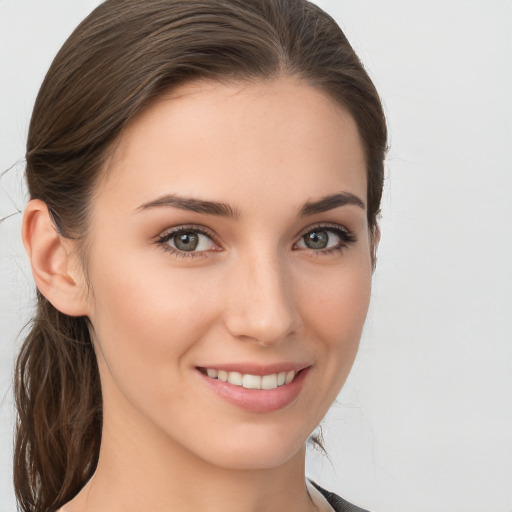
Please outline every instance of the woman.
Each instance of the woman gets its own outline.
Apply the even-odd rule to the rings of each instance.
[[[386,128],[378,94],[339,27],[319,8],[303,0],[186,0],[107,0],[77,28],[54,60],[39,93],[32,116],[27,147],[27,179],[31,198],[23,218],[23,238],[38,289],[38,311],[18,359],[16,389],[19,418],[15,452],[15,489],[24,511],[232,510],[260,511],[361,510],[304,480],[305,444],[345,382],[355,357],[369,301],[372,272],[379,235],[377,220],[382,189]]]

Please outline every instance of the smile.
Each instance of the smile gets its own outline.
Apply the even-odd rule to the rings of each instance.
[[[308,377],[312,365],[296,364],[286,364],[282,363],[265,368],[249,364],[235,364],[222,368],[196,366],[197,374],[205,385],[218,396],[232,405],[252,413],[268,413],[282,409],[293,404],[301,392],[304,382]]]
[[[271,390],[281,386],[286,385],[292,382],[296,374],[293,370],[259,376],[261,375],[244,374],[234,371],[227,371],[208,368],[203,371],[212,379],[217,379],[230,384],[248,389],[265,390]]]

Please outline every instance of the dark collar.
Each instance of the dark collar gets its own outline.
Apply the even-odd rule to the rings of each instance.
[[[368,512],[367,510],[363,509],[352,504],[342,498],[334,493],[328,491],[324,489],[317,484],[313,481],[310,481],[315,487],[326,499],[336,512]]]

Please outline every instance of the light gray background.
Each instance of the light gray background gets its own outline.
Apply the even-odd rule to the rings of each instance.
[[[307,463],[311,477],[350,500],[377,512],[512,512],[512,190],[512,2],[508,0],[322,0],[317,2],[338,20],[372,76],[384,100],[391,135],[386,188],[383,204],[382,237],[371,307],[358,359],[345,387],[325,423],[326,443],[332,462],[312,452]],[[0,173],[18,161],[22,162],[0,178],[0,217],[16,214],[0,224],[0,512],[15,510],[11,480],[12,433],[14,418],[10,384],[18,331],[31,314],[33,285],[18,235],[25,196],[22,186],[23,154],[29,117],[37,89],[53,56],[72,29],[99,2],[95,0],[0,0]]]

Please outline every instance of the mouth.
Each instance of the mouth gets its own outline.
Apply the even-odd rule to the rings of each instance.
[[[311,365],[282,364],[264,367],[247,364],[218,367],[196,367],[197,374],[205,385],[218,396],[237,408],[253,413],[270,413],[291,406],[299,396],[311,369]]]
[[[257,375],[235,371],[220,370],[215,368],[198,368],[200,372],[207,376],[211,379],[229,383],[229,384],[247,389],[260,390],[272,390],[290,384],[302,370],[297,371],[293,370],[284,371],[262,375]]]

